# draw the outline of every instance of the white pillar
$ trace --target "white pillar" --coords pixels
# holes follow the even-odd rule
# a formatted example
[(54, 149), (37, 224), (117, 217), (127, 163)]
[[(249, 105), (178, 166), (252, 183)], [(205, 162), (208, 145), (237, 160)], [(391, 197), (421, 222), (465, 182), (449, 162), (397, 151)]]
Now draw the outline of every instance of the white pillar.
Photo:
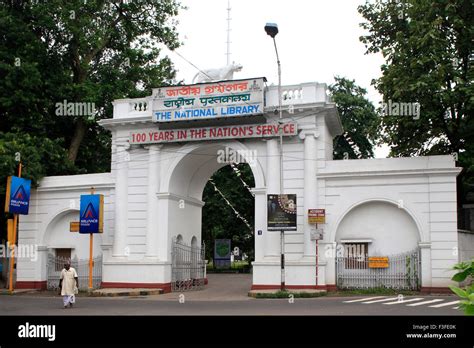
[[(319, 270), (321, 271), (319, 275), (318, 285), (329, 285), (334, 286), (336, 283), (336, 267), (337, 247), (337, 243), (334, 241), (325, 241), (319, 240), (319, 263), (320, 265)], [(329, 233), (327, 233), (325, 237), (329, 237)], [(324, 277), (320, 275), (324, 273)]]
[[(265, 237), (267, 224), (266, 217), (267, 213), (266, 212), (267, 207), (266, 196), (266, 190), (263, 188), (255, 188), (251, 190), (255, 195), (255, 225), (254, 229), (255, 245), (255, 261), (257, 262), (262, 261), (265, 254)], [(258, 234), (260, 230), (261, 234)]]
[(266, 140), (267, 158), (267, 181), (266, 179), (267, 187), (267, 194), (280, 194), (280, 159), (278, 139), (277, 138), (273, 138)]
[(299, 135), (300, 139), (304, 140), (304, 217), (304, 256), (315, 256), (315, 241), (311, 241), (310, 235), (311, 229), (316, 227), (308, 223), (308, 209), (318, 209), (317, 190), (317, 145), (316, 138), (318, 137), (318, 133), (313, 129), (301, 131)]
[(128, 171), (130, 156), (126, 147), (122, 145), (123, 146), (117, 146), (117, 153), (116, 158), (117, 158), (115, 178), (115, 226), (113, 248), (113, 257), (121, 257), (125, 256), (126, 238), (128, 223)]
[(158, 243), (157, 245), (158, 237), (158, 201), (157, 194), (159, 190), (159, 185), (160, 161), (161, 157), (160, 148), (163, 146), (154, 144), (148, 147), (148, 176), (147, 199), (147, 220), (146, 243), (146, 257), (155, 258), (158, 256)]
[(432, 271), (431, 248), (431, 242), (420, 242), (419, 245), (421, 253), (421, 288), (428, 288), (432, 287)]
[(169, 211), (170, 197), (169, 193), (157, 193), (158, 205), (158, 209), (157, 213), (159, 222), (157, 231), (158, 235), (158, 257), (160, 261), (165, 262), (170, 262), (171, 250), (171, 241), (169, 237), (170, 232), (169, 231), (168, 219)]
[[(280, 194), (280, 158), (279, 147), (277, 138), (276, 138), (266, 140), (267, 163), (266, 174), (267, 194)], [(281, 254), (280, 235), (280, 231), (266, 231), (265, 246), (265, 257), (275, 257), (280, 258)], [(265, 198), (265, 209), (267, 209), (267, 203)]]

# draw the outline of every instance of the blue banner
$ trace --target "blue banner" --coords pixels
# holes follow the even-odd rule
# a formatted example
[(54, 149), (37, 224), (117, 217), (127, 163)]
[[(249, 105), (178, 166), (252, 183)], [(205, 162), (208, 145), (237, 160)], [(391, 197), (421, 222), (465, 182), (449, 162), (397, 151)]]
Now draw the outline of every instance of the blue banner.
[(103, 233), (103, 195), (97, 195), (81, 195), (80, 202), (80, 224), (79, 233)]
[(13, 214), (17, 214), (28, 215), (30, 195), (31, 185), (31, 180), (29, 180), (13, 176), (8, 177), (7, 186), (6, 198), (5, 211)]

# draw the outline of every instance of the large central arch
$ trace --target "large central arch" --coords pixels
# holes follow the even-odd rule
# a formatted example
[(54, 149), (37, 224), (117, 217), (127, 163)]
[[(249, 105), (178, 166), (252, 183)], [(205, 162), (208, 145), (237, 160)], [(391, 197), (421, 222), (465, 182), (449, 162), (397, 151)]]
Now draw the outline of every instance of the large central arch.
[[(180, 148), (165, 175), (160, 183), (160, 192), (170, 192), (184, 196), (201, 200), (203, 191), (206, 184), (211, 175), (218, 170), (229, 163), (219, 163), (217, 160), (219, 150), (224, 150), (227, 148), (243, 153), (243, 157), (247, 159), (245, 154), (254, 149), (238, 141), (224, 141), (226, 142), (198, 143), (189, 144)], [(256, 188), (265, 187), (265, 179), (261, 161), (257, 158), (250, 166), (254, 177)]]
[[(204, 188), (213, 174), (221, 168), (229, 164), (229, 161), (223, 161), (219, 157), (220, 151), (227, 153), (234, 151), (241, 155), (245, 162), (249, 163), (257, 189), (265, 187), (265, 179), (261, 161), (254, 156), (257, 150), (254, 142), (243, 143), (238, 141), (223, 141), (225, 142), (199, 143), (188, 144), (173, 153), (169, 152), (167, 155), (171, 156), (171, 163), (167, 168), (166, 173), (160, 181), (159, 189), (163, 205), (166, 205), (167, 214), (162, 216), (166, 221), (167, 242), (170, 247), (179, 236), (181, 243), (192, 246), (202, 245), (202, 208), (205, 204), (202, 200)], [(168, 252), (168, 260), (173, 260), (172, 247)], [(255, 205), (255, 217), (257, 214), (257, 205)]]

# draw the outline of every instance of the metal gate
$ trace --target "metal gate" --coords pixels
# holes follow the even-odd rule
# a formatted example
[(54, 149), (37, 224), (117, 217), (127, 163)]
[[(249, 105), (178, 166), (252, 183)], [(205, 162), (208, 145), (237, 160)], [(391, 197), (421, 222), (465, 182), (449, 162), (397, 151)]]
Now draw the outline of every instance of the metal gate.
[(369, 256), (336, 257), (336, 284), (338, 288), (345, 289), (389, 288), (402, 290), (419, 290), (421, 285), (421, 259), (419, 249), (404, 253), (388, 256), (388, 268), (369, 268)]
[(203, 243), (202, 248), (187, 245), (174, 239), (173, 238), (172, 251), (172, 291), (182, 291), (199, 290), (204, 288), (206, 276), (205, 247)]
[[(59, 257), (50, 254), (48, 255), (47, 270), (47, 290), (58, 290), (60, 275), (65, 263), (69, 261), (71, 263), (71, 267), (75, 268), (78, 275), (79, 290), (85, 290), (89, 289), (89, 260), (78, 260), (77, 257), (72, 259)], [(100, 287), (102, 279), (102, 256), (99, 256), (93, 259), (94, 264), (93, 271), (93, 288), (96, 289)]]

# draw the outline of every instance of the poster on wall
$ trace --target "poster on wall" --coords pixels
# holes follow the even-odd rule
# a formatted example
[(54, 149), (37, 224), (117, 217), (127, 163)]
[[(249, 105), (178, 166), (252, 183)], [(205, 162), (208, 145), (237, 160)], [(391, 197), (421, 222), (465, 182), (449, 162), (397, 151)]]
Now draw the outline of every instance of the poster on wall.
[(267, 197), (267, 229), (270, 231), (297, 231), (297, 205), (296, 194), (282, 194), (284, 195), (269, 194)]
[(216, 239), (214, 242), (214, 264), (215, 268), (229, 268), (231, 260), (231, 239)]

